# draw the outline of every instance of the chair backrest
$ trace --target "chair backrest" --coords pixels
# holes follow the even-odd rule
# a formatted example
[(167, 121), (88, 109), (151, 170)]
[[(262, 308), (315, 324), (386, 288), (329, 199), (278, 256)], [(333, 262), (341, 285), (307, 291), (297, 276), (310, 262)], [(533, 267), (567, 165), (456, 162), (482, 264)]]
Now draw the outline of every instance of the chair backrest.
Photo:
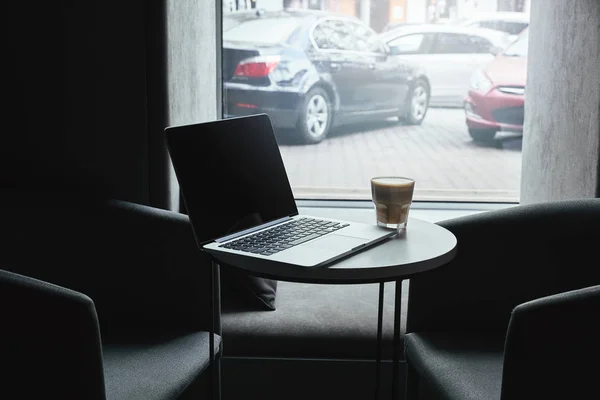
[(505, 344), (502, 380), (502, 400), (527, 399), (583, 399), (598, 391), (598, 368), (595, 364), (600, 357), (600, 284), (535, 300), (520, 305), (513, 311), (510, 321)]
[(600, 274), (598, 248), (600, 241), (600, 199), (582, 199), (530, 205), (519, 205), (506, 209), (490, 211), (439, 222), (457, 236), (457, 255), (449, 264), (427, 273), (418, 275), (410, 280), (407, 322), (407, 331), (488, 331), (505, 332), (513, 309), (520, 303), (557, 293), (593, 285), (600, 284)]
[(2, 192), (0, 198), (0, 243), (5, 247), (0, 257), (15, 272), (59, 285), (88, 295), (94, 300), (104, 339), (112, 334), (112, 326), (129, 326), (142, 330), (151, 325), (155, 330), (160, 324), (166, 329), (185, 329), (189, 331), (209, 330), (211, 318), (210, 297), (211, 270), (208, 257), (198, 250), (188, 217), (178, 213), (119, 200), (93, 198), (85, 195), (68, 193)]
[(24, 399), (47, 398), (104, 400), (105, 394), (102, 354), (98, 322), (93, 302), (90, 298), (80, 293), (42, 281), (0, 269), (0, 363), (2, 374), (0, 393)]

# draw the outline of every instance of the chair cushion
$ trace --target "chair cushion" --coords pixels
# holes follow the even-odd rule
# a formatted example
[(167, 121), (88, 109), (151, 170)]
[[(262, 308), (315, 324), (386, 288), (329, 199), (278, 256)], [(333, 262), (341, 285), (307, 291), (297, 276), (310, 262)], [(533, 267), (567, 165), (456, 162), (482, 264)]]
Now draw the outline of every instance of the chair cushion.
[[(122, 399), (135, 400), (158, 400), (177, 399), (185, 390), (209, 365), (209, 332), (198, 332), (176, 337), (166, 337), (159, 339), (148, 340), (141, 345), (138, 338), (135, 344), (126, 342), (117, 344), (104, 344), (103, 349), (104, 370), (107, 400), (118, 400)], [(218, 353), (221, 341), (218, 335), (215, 339), (215, 352)]]
[(471, 334), (436, 332), (434, 333), (410, 333), (405, 335), (404, 342), (407, 361), (417, 371), (420, 378), (419, 386), (426, 393), (430, 394), (432, 398), (450, 400), (499, 400), (501, 392), (504, 338), (504, 334)]
[[(264, 357), (358, 359), (374, 359), (376, 355), (378, 284), (331, 285), (298, 283), (279, 281), (277, 297), (277, 310), (268, 312), (260, 311), (249, 311), (243, 305), (239, 307), (223, 300), (222, 323), (224, 345), (224, 357)], [(385, 284), (383, 331), (383, 358), (392, 359), (394, 284), (390, 282)], [(404, 289), (403, 304), (407, 301)]]

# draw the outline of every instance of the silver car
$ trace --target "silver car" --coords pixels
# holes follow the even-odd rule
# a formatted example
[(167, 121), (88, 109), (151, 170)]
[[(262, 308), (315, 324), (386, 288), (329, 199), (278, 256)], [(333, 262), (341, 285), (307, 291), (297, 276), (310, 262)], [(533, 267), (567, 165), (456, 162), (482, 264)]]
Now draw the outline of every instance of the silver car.
[(468, 91), (471, 77), (474, 71), (481, 68), (494, 59), (496, 54), (502, 50), (511, 42), (509, 34), (495, 30), (483, 28), (475, 28), (445, 24), (419, 24), (399, 27), (380, 34), (381, 39), (389, 46), (392, 55), (421, 65), (430, 81), (431, 89), (430, 106), (462, 107), (464, 98)]
[(519, 12), (491, 12), (487, 13), (478, 13), (470, 18), (456, 22), (460, 25), (469, 27), (486, 28), (503, 31), (509, 34), (512, 40), (516, 40), (517, 36), (526, 28), (528, 27), (530, 18), (529, 13)]

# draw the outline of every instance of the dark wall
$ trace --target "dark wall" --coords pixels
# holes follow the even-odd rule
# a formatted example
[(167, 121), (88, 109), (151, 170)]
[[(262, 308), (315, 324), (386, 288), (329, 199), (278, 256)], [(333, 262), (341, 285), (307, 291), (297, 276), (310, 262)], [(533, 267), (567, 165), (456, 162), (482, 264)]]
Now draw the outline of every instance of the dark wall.
[(117, 2), (73, 1), (50, 1), (8, 2), (3, 7), (4, 41), (4, 72), (2, 140), (0, 147), (0, 186), (34, 186), (95, 191), (99, 195), (146, 203), (148, 199), (148, 144), (146, 124), (145, 13), (143, 0)]

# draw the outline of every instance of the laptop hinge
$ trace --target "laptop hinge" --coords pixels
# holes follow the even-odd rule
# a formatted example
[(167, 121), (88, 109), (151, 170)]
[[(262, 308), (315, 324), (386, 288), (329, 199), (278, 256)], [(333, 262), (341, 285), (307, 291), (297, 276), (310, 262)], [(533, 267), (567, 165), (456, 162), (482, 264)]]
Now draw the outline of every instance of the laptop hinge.
[(215, 242), (220, 243), (251, 233), (260, 230), (292, 219), (292, 217), (287, 216), (258, 226), (241, 231), (236, 233), (216, 239)]

